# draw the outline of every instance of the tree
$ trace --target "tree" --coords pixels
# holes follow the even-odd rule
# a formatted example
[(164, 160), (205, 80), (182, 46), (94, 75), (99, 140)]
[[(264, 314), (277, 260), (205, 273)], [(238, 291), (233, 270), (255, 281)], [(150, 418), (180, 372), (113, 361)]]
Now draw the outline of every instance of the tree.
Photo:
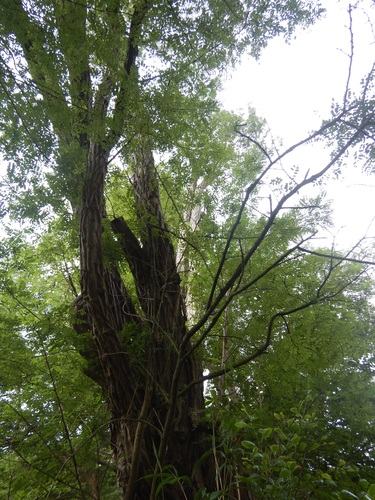
[[(308, 250), (304, 246), (314, 233), (317, 216), (323, 224), (325, 215), (319, 201), (301, 202), (281, 216), (290, 199), (306, 186), (317, 181), (337, 163), (353, 145), (365, 140), (372, 127), (371, 110), (358, 125), (353, 118), (329, 163), (311, 175), (296, 176), (279, 189), (277, 203), (261, 216), (247, 208), (250, 197), (254, 200), (282, 155), (272, 157), (262, 143), (261, 123), (252, 116), (247, 127), (233, 126), (237, 118), (218, 114), (215, 95), (221, 71), (248, 49), (256, 56), (269, 39), (279, 33), (289, 37), (297, 25), (308, 25), (321, 14), (313, 2), (277, 2), (271, 5), (251, 2), (139, 2), (124, 4), (116, 0), (106, 2), (38, 1), (29, 2), (2, 0), (1, 5), (1, 84), (3, 124), (1, 139), (4, 159), (8, 161), (7, 212), (16, 217), (44, 225), (42, 244), (46, 246), (42, 280), (54, 275), (47, 254), (56, 249), (73, 304), (71, 322), (78, 336), (74, 342), (86, 360), (85, 373), (104, 390), (110, 421), (110, 439), (118, 481), (123, 498), (154, 498), (166, 470), (170, 473), (164, 498), (184, 498), (201, 489), (214, 490), (215, 468), (209, 452), (212, 431), (204, 419), (203, 381), (219, 377), (259, 357), (269, 347), (275, 327), (302, 310), (335, 297), (356, 279), (334, 281), (337, 265), (319, 269), (317, 281), (308, 292), (296, 289), (281, 306), (272, 308), (262, 322), (267, 334), (263, 344), (241, 350), (241, 355), (231, 366), (222, 361), (204, 377), (201, 352), (208, 347), (217, 325), (266, 279)], [(364, 111), (361, 103), (343, 108), (309, 140), (347, 124), (345, 117)], [(190, 273), (198, 261), (202, 286), (192, 301), (192, 292), (199, 286)], [(82, 473), (73, 469), (81, 497), (87, 493), (80, 486)], [(341, 262), (350, 256), (327, 255), (328, 262)], [(277, 240), (278, 232), (289, 233), (289, 239)], [(43, 324), (35, 334), (52, 332)], [(220, 206), (226, 221), (217, 223)], [(205, 230), (215, 239), (205, 244)], [(28, 299), (33, 302), (38, 293), (34, 288)], [(17, 301), (19, 296), (9, 288), (8, 293)], [(68, 446), (72, 435), (65, 429)]]
[[(102, 495), (109, 498), (116, 493), (115, 482), (107, 433), (103, 425), (107, 420), (103, 396), (87, 377), (82, 377), (83, 359), (79, 354), (78, 349), (85, 350), (84, 339), (75, 339), (69, 324), (69, 301), (71, 297), (68, 287), (64, 287), (62, 268), (70, 266), (71, 253), (65, 231), (63, 243), (61, 228), (51, 228), (47, 237), (37, 245), (25, 240), (24, 231), (12, 231), (10, 241), (2, 241), (0, 263), (2, 280), (1, 319), (1, 341), (4, 346), (2, 350), (1, 403), (1, 496), (19, 498), (44, 498), (57, 492), (63, 498), (98, 498)], [(73, 351), (73, 343), (77, 347), (77, 351)]]

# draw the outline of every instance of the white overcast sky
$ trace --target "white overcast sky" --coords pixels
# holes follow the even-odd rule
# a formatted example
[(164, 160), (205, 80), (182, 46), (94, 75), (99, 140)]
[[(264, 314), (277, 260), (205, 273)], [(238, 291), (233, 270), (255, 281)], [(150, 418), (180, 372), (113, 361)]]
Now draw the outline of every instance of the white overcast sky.
[[(273, 136), (281, 138), (286, 148), (304, 138), (312, 130), (319, 127), (322, 119), (329, 118), (332, 99), (340, 101), (343, 97), (347, 81), (350, 47), (348, 0), (323, 0), (323, 4), (327, 11), (325, 17), (307, 30), (298, 32), (289, 45), (280, 39), (272, 40), (262, 54), (258, 62), (246, 56), (226, 84), (221, 98), (226, 107), (235, 111), (248, 109), (249, 104), (256, 109), (257, 114), (265, 118)], [(357, 169), (349, 168), (343, 179), (330, 183), (327, 189), (330, 198), (334, 199), (335, 227), (333, 233), (339, 246), (350, 245), (365, 233), (375, 214), (375, 175), (365, 176)], [(370, 0), (363, 0), (360, 7), (353, 12), (354, 56), (351, 85), (355, 88), (362, 77), (367, 74), (375, 60), (375, 49), (374, 36), (369, 21), (370, 17), (375, 24), (375, 4)], [(314, 154), (319, 162), (318, 146), (314, 146), (314, 151), (306, 151), (305, 158)], [(368, 237), (375, 236), (375, 223), (368, 233)]]

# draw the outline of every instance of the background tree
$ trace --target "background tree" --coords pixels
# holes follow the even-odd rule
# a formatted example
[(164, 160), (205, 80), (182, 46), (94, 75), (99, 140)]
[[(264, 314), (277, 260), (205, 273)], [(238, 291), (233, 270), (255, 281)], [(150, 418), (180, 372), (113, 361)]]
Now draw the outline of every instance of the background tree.
[[(40, 355), (49, 391), (39, 393), (36, 401), (13, 405), (12, 412), (21, 413), (22, 426), (15, 433), (5, 415), (9, 435), (31, 432), (34, 438), (43, 422), (35, 418), (47, 399), (61, 417), (61, 426), (53, 430), (63, 443), (49, 474), (59, 479), (62, 495), (99, 496), (102, 464), (106, 462), (107, 446), (102, 446), (95, 461), (78, 460), (85, 442), (81, 416), (98, 440), (106, 437), (87, 410), (100, 395), (90, 384), (81, 413), (67, 424), (76, 383), (69, 390), (64, 353), (74, 344), (86, 360), (84, 371), (103, 391), (109, 415), (110, 445), (123, 498), (154, 498), (163, 482), (171, 485), (163, 491), (166, 498), (185, 498), (200, 490), (215, 490), (215, 463), (210, 452), (212, 431), (204, 417), (203, 380), (222, 377), (263, 354), (280, 328), (307, 308), (336, 298), (361, 277), (365, 269), (341, 275), (341, 263), (351, 256), (331, 254), (320, 260), (309, 288), (285, 283), (286, 296), (279, 303), (269, 304), (266, 288), (296, 261), (304, 268), (306, 244), (313, 237), (317, 223), (328, 222), (320, 199), (291, 201), (305, 186), (315, 183), (339, 162), (351, 147), (367, 140), (374, 124), (367, 105), (370, 79), (365, 89), (366, 107), (361, 100), (337, 110), (331, 121), (305, 141), (336, 131), (341, 136), (329, 162), (312, 173), (286, 172), (276, 179), (272, 170), (289, 151), (277, 156), (262, 145), (262, 124), (252, 116), (247, 126), (234, 125), (238, 118), (218, 113), (215, 97), (221, 71), (248, 49), (256, 56), (269, 38), (279, 33), (289, 37), (297, 25), (308, 25), (321, 14), (315, 3), (278, 2), (270, 6), (249, 2), (148, 3), (44, 1), (1, 1), (1, 81), (3, 124), (1, 139), (4, 158), (9, 162), (4, 194), (7, 214), (30, 223), (31, 231), (19, 237), (27, 255), (35, 245), (40, 253), (29, 263), (17, 247), (8, 285), (3, 281), (9, 301), (4, 321), (12, 326), (14, 345), (21, 344), (25, 358), (35, 370), (34, 357)], [(246, 315), (257, 313), (251, 344), (241, 343), (236, 360), (214, 354), (218, 328), (243, 328)], [(275, 190), (266, 208), (259, 201), (268, 185)], [(62, 351), (62, 358), (51, 364), (54, 338)], [(22, 464), (42, 462), (27, 453), (19, 455)], [(15, 303), (27, 320), (14, 319), (10, 306)], [(9, 447), (12, 459), (19, 448), (17, 443)], [(59, 381), (59, 363), (65, 365)], [(243, 310), (247, 301), (253, 312)], [(19, 386), (15, 377), (9, 387)], [(234, 316), (244, 314), (235, 325)], [(27, 419), (19, 410), (31, 412)], [(202, 375), (205, 366), (211, 373)]]

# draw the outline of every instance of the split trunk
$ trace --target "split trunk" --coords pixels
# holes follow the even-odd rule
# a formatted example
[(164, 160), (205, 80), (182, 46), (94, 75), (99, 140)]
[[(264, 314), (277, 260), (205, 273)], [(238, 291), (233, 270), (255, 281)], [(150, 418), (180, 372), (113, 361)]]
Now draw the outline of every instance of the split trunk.
[[(210, 458), (199, 467), (193, 467), (210, 448), (209, 429), (205, 426), (203, 416), (204, 402), (202, 385), (196, 384), (185, 391), (185, 386), (202, 375), (201, 365), (194, 355), (184, 356), (191, 344), (186, 339), (186, 313), (174, 251), (161, 208), (156, 173), (151, 149), (146, 140), (140, 139), (138, 151), (133, 157), (133, 182), (139, 229), (137, 238), (123, 217), (111, 221), (112, 230), (118, 237), (135, 284), (136, 298), (131, 297), (116, 266), (106, 264), (103, 255), (103, 219), (106, 215), (104, 203), (104, 184), (109, 155), (100, 144), (88, 144), (87, 169), (80, 213), (80, 239), (81, 295), (75, 306), (81, 313), (80, 325), (91, 331), (95, 355), (86, 355), (90, 362), (87, 373), (106, 390), (111, 423), (111, 442), (120, 487), (125, 499), (147, 499), (153, 497), (159, 480), (151, 478), (165, 471), (183, 479), (164, 489), (164, 498), (190, 498), (194, 491), (203, 487), (213, 488), (214, 474)], [(98, 363), (92, 363), (96, 355)]]

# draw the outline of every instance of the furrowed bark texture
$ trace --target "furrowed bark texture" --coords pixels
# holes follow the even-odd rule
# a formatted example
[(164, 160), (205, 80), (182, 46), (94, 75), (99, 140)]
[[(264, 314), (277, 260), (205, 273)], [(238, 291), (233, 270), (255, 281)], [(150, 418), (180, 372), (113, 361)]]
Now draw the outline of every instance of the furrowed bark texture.
[[(100, 363), (105, 387), (108, 394), (108, 402), (111, 419), (111, 437), (115, 460), (118, 467), (118, 476), (120, 485), (124, 488), (128, 475), (127, 466), (125, 458), (130, 449), (131, 444), (124, 428), (124, 418), (136, 418), (136, 415), (128, 414), (132, 407), (129, 403), (134, 400), (136, 408), (141, 404), (141, 391), (135, 390), (131, 381), (130, 366), (119, 335), (118, 318), (121, 312), (115, 308), (112, 284), (109, 273), (104, 266), (102, 242), (102, 219), (104, 211), (103, 200), (104, 179), (107, 165), (107, 157), (100, 145), (90, 144), (88, 158), (87, 179), (84, 186), (80, 219), (80, 254), (82, 299), (89, 323), (92, 330), (94, 342)], [(116, 292), (116, 301), (118, 301), (118, 286)]]
[[(111, 418), (111, 442), (118, 473), (118, 480), (125, 499), (150, 499), (151, 480), (139, 479), (159, 471), (155, 454), (161, 442), (166, 442), (160, 466), (173, 465), (177, 475), (192, 478), (192, 488), (183, 482), (165, 488), (163, 498), (189, 498), (198, 487), (210, 487), (215, 474), (208, 461), (193, 475), (193, 465), (210, 448), (209, 432), (202, 422), (204, 403), (202, 386), (196, 385), (173, 403), (171, 382), (177, 375), (178, 392), (194, 379), (199, 378), (202, 372), (200, 362), (190, 357), (181, 364), (181, 344), (186, 331), (185, 309), (173, 246), (169, 238), (160, 203), (157, 180), (151, 148), (143, 140), (133, 158), (135, 199), (141, 234), (137, 239), (123, 218), (117, 218), (112, 221), (112, 229), (119, 236), (126, 260), (133, 275), (139, 304), (137, 312), (117, 270), (105, 268), (102, 244), (102, 220), (105, 210), (103, 203), (104, 183), (108, 157), (101, 145), (89, 144), (87, 177), (84, 186), (80, 218), (81, 284), (82, 294), (76, 307), (84, 312), (85, 322), (91, 331), (99, 362), (100, 374), (89, 375), (104, 387), (108, 396), (108, 406)], [(172, 403), (172, 418), (167, 418)], [(140, 344), (134, 336), (141, 335)]]

